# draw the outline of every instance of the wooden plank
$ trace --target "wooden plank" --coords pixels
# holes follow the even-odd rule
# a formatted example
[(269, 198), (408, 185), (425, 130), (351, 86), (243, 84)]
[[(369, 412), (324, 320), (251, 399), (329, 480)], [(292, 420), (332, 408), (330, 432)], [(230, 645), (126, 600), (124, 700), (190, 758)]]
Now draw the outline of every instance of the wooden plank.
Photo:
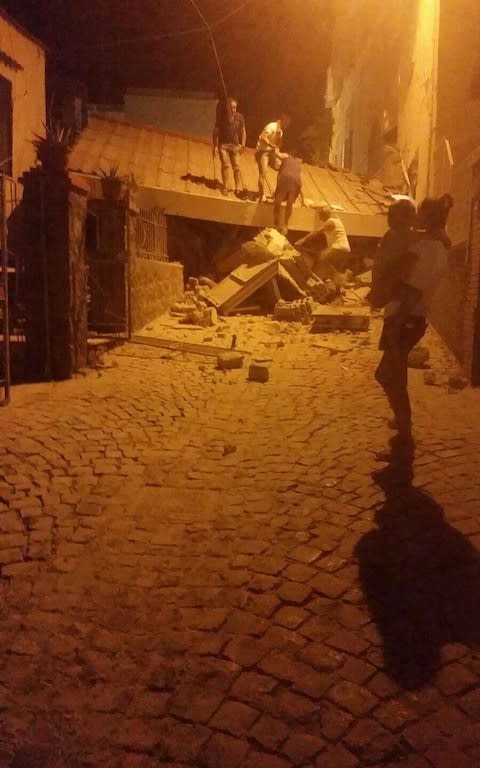
[[(196, 344), (177, 340), (161, 338), (141, 336), (134, 335), (131, 339), (131, 343), (162, 348), (185, 353), (197, 354), (216, 358), (219, 354), (230, 350), (230, 348), (211, 346), (213, 345)], [(246, 351), (241, 354), (248, 354)]]
[(339, 330), (340, 331), (364, 332), (369, 330), (370, 322), (370, 318), (367, 314), (339, 313), (328, 314), (315, 314), (313, 324), (310, 330), (311, 334), (331, 332)]

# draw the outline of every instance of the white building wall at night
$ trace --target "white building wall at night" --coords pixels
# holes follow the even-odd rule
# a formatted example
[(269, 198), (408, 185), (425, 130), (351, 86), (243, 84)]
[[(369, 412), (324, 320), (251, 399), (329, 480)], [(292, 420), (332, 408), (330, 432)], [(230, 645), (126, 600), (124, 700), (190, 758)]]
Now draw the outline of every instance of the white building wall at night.
[[(11, 124), (4, 132), (11, 135), (2, 141), (2, 161), (9, 160), (6, 156), (10, 150), (12, 159), (10, 166), (7, 162), (5, 167), (10, 171), (13, 178), (17, 179), (35, 163), (35, 150), (32, 142), (35, 134), (44, 135), (45, 111), (45, 52), (43, 46), (0, 10), (0, 89), (2, 93), (2, 120)], [(7, 115), (5, 110), (9, 111), (7, 104), (11, 104), (11, 115)]]

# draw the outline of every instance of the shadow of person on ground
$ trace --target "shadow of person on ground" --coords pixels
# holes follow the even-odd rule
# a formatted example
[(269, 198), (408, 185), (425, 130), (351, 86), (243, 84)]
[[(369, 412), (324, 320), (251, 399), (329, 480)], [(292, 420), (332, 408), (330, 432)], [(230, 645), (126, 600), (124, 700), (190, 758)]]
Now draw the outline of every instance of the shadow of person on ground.
[(413, 445), (405, 447), (394, 439), (388, 465), (373, 475), (385, 494), (385, 501), (374, 517), (378, 528), (365, 534), (356, 547), (361, 584), (372, 616), (383, 639), (385, 672), (403, 688), (413, 690), (426, 684), (439, 667), (442, 645), (456, 641), (474, 647), (480, 644), (480, 557), (469, 539), (446, 522), (442, 508), (433, 497), (413, 485)]
[(214, 178), (214, 179), (203, 176), (197, 176), (190, 173), (182, 176), (180, 180), (190, 182), (194, 184), (203, 185), (212, 190), (216, 190), (221, 191), (222, 185), (218, 178)]
[[(190, 182), (194, 184), (206, 186), (209, 190), (222, 191), (222, 184), (219, 179), (215, 178), (214, 179), (203, 176), (197, 176), (190, 173), (182, 176), (180, 180)], [(246, 189), (244, 189), (235, 194), (235, 197), (245, 201), (256, 202), (259, 194)]]

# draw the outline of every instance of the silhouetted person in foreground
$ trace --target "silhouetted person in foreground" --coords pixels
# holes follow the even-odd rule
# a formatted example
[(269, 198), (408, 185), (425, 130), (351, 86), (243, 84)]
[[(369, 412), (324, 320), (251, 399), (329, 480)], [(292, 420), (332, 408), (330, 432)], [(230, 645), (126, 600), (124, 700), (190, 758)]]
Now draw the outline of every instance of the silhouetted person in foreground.
[(394, 425), (401, 439), (411, 441), (411, 407), (407, 388), (408, 378), (408, 355), (425, 334), (430, 303), (439, 281), (447, 270), (449, 241), (445, 229), (448, 213), (453, 203), (449, 195), (436, 199), (425, 199), (418, 208), (417, 229), (413, 242), (409, 243), (406, 237), (405, 253), (398, 263), (398, 279), (392, 282), (392, 292), (384, 311), (384, 323), (379, 348), (384, 352), (374, 376), (384, 390), (394, 415)]
[(372, 616), (383, 638), (385, 672), (403, 688), (413, 690), (426, 684), (439, 668), (441, 646), (458, 641), (473, 647), (480, 646), (480, 557), (468, 538), (445, 521), (443, 510), (433, 497), (412, 485), (413, 450), (397, 437), (392, 439), (392, 452), (389, 465), (375, 474), (375, 480), (385, 492), (386, 500), (375, 516), (376, 528), (363, 536), (356, 548), (361, 584)]

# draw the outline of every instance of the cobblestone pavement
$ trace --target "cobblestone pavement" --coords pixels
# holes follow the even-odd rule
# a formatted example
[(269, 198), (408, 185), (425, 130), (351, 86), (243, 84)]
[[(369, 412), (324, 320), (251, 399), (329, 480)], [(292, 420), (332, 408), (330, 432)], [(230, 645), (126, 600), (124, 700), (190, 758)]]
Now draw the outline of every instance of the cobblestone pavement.
[(0, 482), (0, 766), (31, 767), (174, 768), (350, 768), (368, 766), (458, 768), (480, 765), (480, 391), (466, 389), (457, 394), (423, 384), (422, 371), (411, 372), (416, 438), (415, 458), (395, 454), (382, 464), (375, 454), (388, 446), (387, 408), (371, 376), (377, 354), (375, 340), (350, 336), (312, 337), (301, 328), (282, 336), (277, 323), (275, 334), (261, 345), (261, 354), (273, 360), (268, 384), (247, 383), (246, 369), (217, 373), (213, 360), (127, 344), (107, 356), (107, 366), (70, 382), (15, 388), (11, 405), (0, 412), (0, 448), (3, 478)]

